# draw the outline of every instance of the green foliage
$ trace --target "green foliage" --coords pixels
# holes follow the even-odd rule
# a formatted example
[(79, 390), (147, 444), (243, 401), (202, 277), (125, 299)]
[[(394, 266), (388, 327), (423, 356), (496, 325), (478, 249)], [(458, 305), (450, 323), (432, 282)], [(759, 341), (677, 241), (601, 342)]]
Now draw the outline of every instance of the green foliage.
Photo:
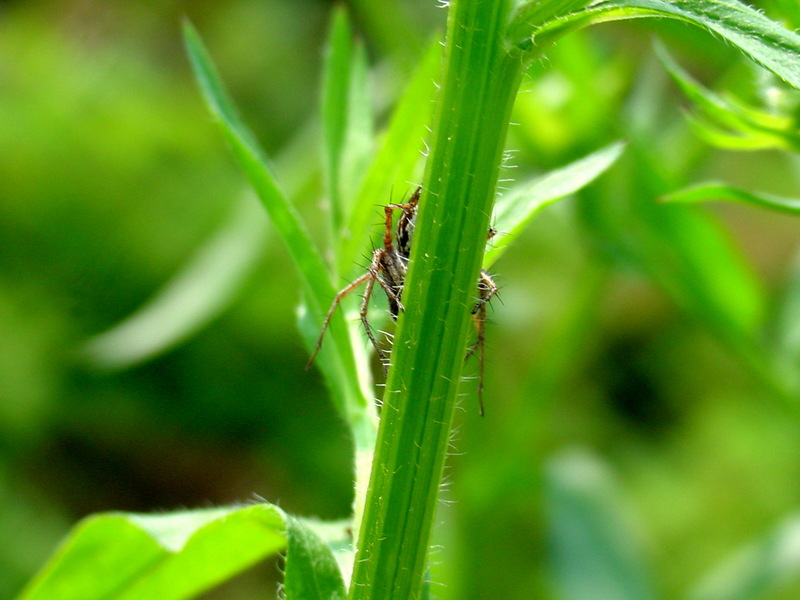
[(158, 515), (120, 514), (96, 515), (78, 525), (48, 566), (20, 596), (20, 600), (83, 598), (87, 600), (106, 599), (160, 598), (166, 600), (190, 598), (228, 579), (257, 562), (285, 550), (287, 561), (284, 586), (286, 599), (331, 600), (345, 597), (344, 586), (338, 566), (329, 548), (310, 528), (271, 505), (261, 504), (245, 507), (223, 507)]
[[(644, 600), (657, 597), (653, 590), (652, 579), (645, 567), (641, 523), (633, 523), (617, 485), (602, 463), (585, 452), (573, 451), (554, 457), (548, 466), (546, 484), (550, 518), (549, 529), (554, 548), (553, 561), (561, 596), (566, 600), (589, 600), (597, 597), (624, 600)], [(684, 597), (690, 600), (753, 600), (770, 597), (797, 579), (800, 572), (800, 556), (797, 551), (800, 530), (797, 516), (792, 516), (766, 535), (744, 548), (715, 568)]]
[(494, 227), (503, 234), (484, 255), (483, 268), (490, 268), (502, 254), (504, 250), (521, 234), (537, 213), (554, 202), (574, 194), (590, 183), (613, 165), (623, 151), (623, 146), (617, 143), (595, 153), (565, 167), (552, 171), (541, 177), (515, 185), (509, 194), (503, 196), (498, 200), (494, 215), (495, 220)]
[(662, 45), (656, 45), (658, 55), (665, 67), (684, 93), (702, 112), (703, 117), (692, 117), (698, 133), (711, 143), (722, 148), (737, 150), (750, 150), (775, 148), (798, 152), (800, 148), (800, 130), (794, 116), (746, 106), (733, 97), (725, 98), (718, 95), (698, 83), (674, 61)]
[[(383, 120), (381, 99), (372, 100), (366, 48), (353, 37), (347, 12), (337, 8), (328, 29), (321, 101), (322, 165), (308, 164), (309, 137), (299, 134), (295, 151), (282, 154), (289, 166), (276, 169), (232, 102), (195, 28), (184, 26), (186, 48), (198, 83), (219, 129), (292, 260), (302, 291), (298, 327), (306, 349), (312, 348), (335, 290), (355, 276), (382, 206), (417, 186), (426, 147), (422, 197), (378, 430), (369, 358), (355, 315), (356, 298), (346, 298), (334, 314), (318, 362), (338, 414), (354, 440), (356, 492), (351, 520), (311, 525), (268, 504), (147, 516), (130, 513), (103, 514), (83, 521), (20, 598), (188, 598), (221, 583), (265, 557), (286, 550), (284, 589), (287, 598), (345, 598), (350, 565), (349, 598), (416, 598), (428, 596), (429, 549), (468, 343), (479, 270), (492, 265), (541, 218), (555, 213), (544, 208), (580, 193), (577, 203), (552, 207), (577, 213), (581, 226), (556, 254), (562, 259), (579, 244), (589, 251), (580, 284), (572, 286), (534, 364), (529, 389), (519, 396), (538, 400), (528, 414), (541, 436), (551, 396), (589, 360), (585, 332), (598, 327), (597, 300), (615, 272), (632, 270), (661, 287), (677, 307), (716, 338), (740, 367), (796, 412), (796, 338), (767, 339), (769, 303), (751, 268), (714, 217), (691, 207), (656, 203), (659, 197), (677, 203), (722, 198), (796, 213), (795, 200), (745, 192), (729, 184), (685, 188), (694, 177), (688, 157), (700, 156), (679, 126), (652, 118), (659, 110), (653, 79), (640, 79), (621, 118), (625, 147), (604, 124), (619, 98), (606, 84), (606, 77), (625, 94), (629, 73), (618, 63), (592, 62), (585, 37), (571, 45), (560, 37), (592, 24), (642, 17), (675, 18), (718, 36), (791, 86), (800, 87), (800, 38), (735, 0), (557, 0), (549, 3), (502, 0), (452, 0), (443, 54), (437, 39), (419, 56), (379, 137), (373, 129)], [(588, 458), (566, 456), (547, 464), (545, 485), (555, 581), (564, 598), (650, 599), (659, 587), (646, 570), (615, 492), (600, 467)], [(83, 358), (96, 366), (122, 369), (146, 361), (187, 339), (230, 305), (264, 249), (264, 224), (243, 205), (184, 269), (136, 314), (84, 344)], [(564, 120), (570, 150), (547, 148), (534, 161), (568, 165), (511, 186), (494, 206), (513, 105), (523, 110), (527, 98), (516, 93), (526, 75), (535, 83), (531, 94), (544, 123), (547, 103), (572, 86), (582, 117)], [(700, 128), (726, 147), (796, 149), (796, 121), (719, 95), (696, 82), (661, 49), (662, 64), (709, 121)], [(790, 550), (797, 526), (791, 521), (757, 543), (693, 592), (692, 599), (759, 598), (797, 577), (798, 562)], [(479, 487), (487, 506), (475, 527), (501, 506), (512, 506), (519, 473), (527, 474), (540, 456), (509, 457), (494, 449)], [(311, 181), (320, 173), (327, 202), (327, 225), (316, 223), (294, 192), (303, 186)], [(569, 86), (536, 89), (537, 59), (551, 51)], [(467, 582), (480, 571), (466, 569), (460, 584), (469, 593), (506, 597), (496, 574), (473, 587)], [(784, 331), (795, 331), (797, 295), (787, 294)], [(525, 123), (516, 138), (533, 148), (546, 137)], [(673, 131), (681, 158), (669, 163), (662, 148)], [(269, 274), (283, 298), (289, 277), (272, 270)], [(543, 285), (528, 297), (543, 300), (552, 292)], [(501, 232), (485, 252), (490, 224)], [(501, 448), (515, 436), (491, 435)], [(503, 357), (514, 368), (511, 343)], [(337, 533), (324, 539), (316, 532), (328, 528)], [(355, 532), (353, 545), (342, 530)]]
[[(195, 30), (188, 23), (184, 28), (187, 48), (197, 77), (212, 112), (218, 119), (225, 137), (253, 187), (264, 205), (288, 249), (302, 278), (307, 299), (314, 314), (322, 315), (327, 301), (333, 294), (321, 256), (293, 206), (279, 188), (263, 156), (252, 136), (242, 124), (220, 82)], [(359, 447), (368, 443), (371, 438), (371, 429), (365, 408), (368, 404), (364, 388), (358, 381), (354, 355), (349, 338), (341, 336), (335, 339), (335, 359), (326, 360), (324, 370), (334, 396), (337, 408), (353, 430)], [(335, 315), (333, 322), (345, 326), (341, 315)], [(322, 320), (318, 318), (316, 323), (321, 327)], [(306, 339), (308, 346), (312, 345), (311, 339)]]
[(565, 600), (589, 600), (593, 598), (612, 598), (620, 600), (648, 600), (656, 597), (644, 566), (644, 548), (635, 534), (635, 526), (631, 523), (622, 498), (602, 464), (584, 453), (574, 450), (553, 458), (546, 468), (546, 500), (548, 505), (549, 525), (556, 579)]
[(527, 21), (521, 24), (513, 23), (511, 31), (522, 37), (516, 28), (524, 29), (525, 24), (531, 29), (531, 34), (543, 41), (559, 37), (568, 31), (598, 23), (624, 19), (655, 17), (675, 19), (695, 25), (721, 37), (753, 60), (796, 88), (800, 88), (800, 37), (736, 0), (677, 0), (670, 2), (663, 0), (605, 0), (541, 25)]
[(125, 599), (155, 597), (171, 600), (190, 598), (230, 577), (261, 559), (279, 552), (286, 546), (285, 518), (276, 508), (266, 505), (248, 507), (218, 508), (158, 515), (112, 514), (92, 516), (77, 526), (47, 567), (20, 596), (21, 600), (83, 598), (87, 600), (104, 598)]
[(664, 202), (689, 203), (702, 202), (716, 200), (740, 203), (769, 209), (793, 215), (800, 215), (800, 199), (779, 197), (775, 195), (764, 193), (753, 193), (728, 185), (720, 183), (707, 183), (696, 185), (674, 192), (663, 197)]

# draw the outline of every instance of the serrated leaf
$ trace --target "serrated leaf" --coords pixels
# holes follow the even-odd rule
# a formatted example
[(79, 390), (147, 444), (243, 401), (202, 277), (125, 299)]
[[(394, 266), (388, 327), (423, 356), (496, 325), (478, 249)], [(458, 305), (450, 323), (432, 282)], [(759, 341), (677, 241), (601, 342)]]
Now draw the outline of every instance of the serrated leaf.
[[(702, 110), (706, 118), (702, 119), (695, 117), (691, 122), (703, 133), (708, 130), (707, 139), (729, 149), (747, 149), (776, 147), (791, 150), (800, 149), (800, 138), (797, 133), (793, 120), (747, 106), (733, 97), (722, 97), (698, 83), (672, 58), (662, 44), (656, 42), (655, 49), (664, 67), (686, 96)], [(736, 134), (723, 132), (713, 121), (732, 130)]]
[[(320, 254), (294, 207), (280, 189), (262, 152), (251, 133), (242, 125), (196, 30), (187, 22), (184, 27), (185, 43), (193, 69), (211, 111), (215, 117), (234, 155), (268, 213), (277, 231), (282, 238), (300, 276), (312, 318), (316, 318), (320, 328), (329, 303), (335, 294)], [(319, 365), (331, 390), (336, 408), (354, 432), (356, 445), (368, 447), (372, 444), (372, 435), (364, 439), (357, 437), (369, 429), (370, 420), (367, 415), (370, 405), (367, 394), (358, 378), (353, 349), (348, 336), (332, 336), (331, 340), (321, 349)], [(340, 312), (333, 314), (332, 326), (345, 330), (346, 325)], [(314, 343), (306, 338), (305, 344), (309, 347)]]
[(158, 515), (110, 513), (90, 517), (79, 523), (50, 562), (22, 593), (18, 600), (139, 600), (143, 598), (157, 598), (161, 600), (178, 600), (190, 598), (217, 585), (261, 560), (282, 550), (286, 546), (285, 522), (283, 514), (273, 506), (263, 504), (254, 506), (217, 508)]
[[(675, 19), (695, 25), (727, 41), (757, 63), (769, 70), (794, 87), (800, 89), (800, 36), (784, 28), (750, 7), (735, 0), (601, 0), (582, 10), (551, 21), (538, 29), (531, 24), (528, 32), (523, 28), (517, 28), (518, 36), (522, 33), (533, 36), (534, 47), (531, 54), (541, 51), (557, 38), (573, 30), (604, 22), (646, 17), (654, 17)], [(521, 42), (512, 38), (513, 43)]]
[(650, 580), (642, 560), (642, 550), (634, 531), (632, 515), (624, 511), (624, 504), (605, 468), (596, 459), (582, 451), (572, 451), (558, 456), (549, 462), (546, 472), (546, 495), (553, 564), (560, 597), (566, 600), (595, 600), (599, 599), (628, 600), (649, 600), (655, 597)]
[(491, 244), (491, 248), (484, 254), (483, 268), (489, 268), (521, 233), (539, 211), (556, 201), (575, 193), (590, 183), (613, 165), (623, 152), (624, 144), (614, 143), (565, 167), (550, 172), (543, 176), (517, 185), (509, 192), (498, 199), (495, 208), (494, 225), (500, 234)]
[(90, 365), (96, 368), (115, 370), (128, 368), (153, 358), (182, 342), (218, 315), (231, 301), (261, 254), (265, 242), (266, 220), (252, 198), (248, 196), (237, 205), (227, 221), (214, 236), (203, 245), (179, 272), (140, 308), (112, 328), (89, 339), (82, 348), (82, 353)]
[(716, 568), (691, 592), (687, 596), (687, 600), (755, 600), (770, 597), (784, 587), (800, 578), (800, 516), (793, 516), (767, 535), (745, 548)]
[(741, 203), (795, 215), (800, 215), (800, 198), (787, 198), (761, 192), (755, 193), (723, 183), (716, 183), (712, 182), (694, 185), (666, 195), (660, 199), (665, 202), (678, 203), (695, 203), (713, 201), (723, 201)]

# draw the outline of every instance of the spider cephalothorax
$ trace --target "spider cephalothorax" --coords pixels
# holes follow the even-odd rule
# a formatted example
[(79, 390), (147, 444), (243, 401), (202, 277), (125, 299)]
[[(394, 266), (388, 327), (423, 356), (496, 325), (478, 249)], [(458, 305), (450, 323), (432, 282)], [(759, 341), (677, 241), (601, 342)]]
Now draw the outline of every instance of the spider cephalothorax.
[[(406, 203), (388, 204), (384, 208), (384, 224), (383, 245), (373, 251), (371, 262), (366, 272), (337, 293), (324, 320), (318, 340), (308, 363), (310, 367), (321, 347), (324, 336), (334, 312), (343, 299), (360, 285), (366, 283), (360, 309), (360, 317), (365, 330), (386, 371), (388, 356), (375, 337), (368, 319), (369, 302), (376, 282), (380, 285), (386, 295), (391, 316), (395, 320), (402, 309), (402, 295), (411, 249), (418, 205), (422, 188), (417, 188)], [(481, 270), (478, 285), (478, 297), (472, 311), (477, 333), (476, 342), (468, 349), (465, 359), (478, 351), (480, 367), (478, 390), (481, 414), (483, 414), (482, 392), (483, 388), (484, 340), (486, 313), (486, 305), (497, 292), (497, 286), (487, 271)], [(401, 212), (394, 235), (393, 245), (393, 213), (397, 210)], [(491, 238), (495, 232), (491, 228), (487, 238)]]

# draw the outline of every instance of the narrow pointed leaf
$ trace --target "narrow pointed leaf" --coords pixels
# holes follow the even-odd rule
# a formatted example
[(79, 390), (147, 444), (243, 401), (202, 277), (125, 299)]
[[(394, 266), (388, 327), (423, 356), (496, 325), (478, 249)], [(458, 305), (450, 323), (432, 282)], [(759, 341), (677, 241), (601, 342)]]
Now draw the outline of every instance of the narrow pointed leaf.
[[(294, 207), (280, 189), (262, 152), (251, 134), (242, 124), (195, 29), (187, 23), (184, 29), (187, 51), (198, 81), (212, 113), (216, 117), (222, 132), (234, 155), (267, 211), (277, 231), (281, 236), (300, 276), (311, 316), (316, 317), (320, 326), (334, 292), (321, 256)], [(358, 381), (353, 349), (348, 336), (333, 336), (321, 350), (319, 363), (333, 396), (337, 408), (356, 436), (356, 445), (369, 447), (372, 443), (371, 435), (361, 440), (361, 433), (370, 431), (367, 394)], [(345, 330), (346, 325), (341, 313), (333, 315), (332, 326)], [(306, 338), (306, 343), (309, 347), (314, 343)]]
[(329, 34), (323, 82), (322, 107), (324, 160), (327, 192), (329, 199), (333, 232), (338, 232), (351, 203), (347, 192), (359, 181), (372, 152), (372, 113), (369, 97), (366, 56), (363, 45), (354, 41), (345, 8), (340, 7), (335, 10)]
[(375, 157), (356, 196), (347, 226), (344, 231), (339, 250), (339, 272), (345, 277), (353, 274), (355, 266), (359, 264), (367, 253), (370, 233), (375, 223), (380, 222), (380, 207), (390, 202), (393, 193), (402, 196), (412, 191), (413, 184), (410, 180), (414, 175), (416, 166), (420, 163), (428, 134), (426, 127), (430, 126), (436, 82), (441, 68), (441, 46), (437, 40), (431, 44), (415, 71), (394, 110), (388, 127)]
[[(757, 147), (762, 148), (775, 147), (793, 150), (800, 149), (800, 140), (792, 119), (779, 116), (746, 106), (733, 98), (725, 98), (715, 93), (699, 83), (681, 67), (670, 55), (662, 44), (658, 43), (654, 45), (662, 64), (686, 96), (702, 110), (706, 118), (732, 130), (728, 135), (731, 140), (720, 140), (726, 147), (731, 148), (737, 145), (741, 148)], [(719, 135), (725, 135), (712, 124), (705, 125), (702, 121), (695, 118), (693, 124), (700, 129), (709, 129)]]
[(491, 248), (484, 254), (483, 268), (489, 268), (521, 233), (530, 222), (542, 209), (556, 201), (575, 193), (590, 183), (614, 164), (624, 149), (623, 143), (615, 143), (567, 166), (550, 172), (543, 176), (517, 185), (508, 193), (498, 199), (495, 209), (494, 225), (500, 234), (491, 242)]
[(115, 370), (128, 368), (153, 358), (177, 345), (215, 318), (232, 300), (251, 271), (265, 244), (266, 219), (254, 199), (248, 196), (237, 205), (226, 223), (209, 241), (205, 243), (179, 272), (145, 304), (111, 329), (89, 339), (81, 350), (89, 364), (96, 368)]
[(666, 195), (661, 199), (666, 202), (679, 203), (694, 203), (712, 201), (723, 201), (740, 203), (778, 211), (794, 215), (800, 215), (800, 198), (787, 198), (761, 192), (755, 193), (722, 183), (703, 183)]

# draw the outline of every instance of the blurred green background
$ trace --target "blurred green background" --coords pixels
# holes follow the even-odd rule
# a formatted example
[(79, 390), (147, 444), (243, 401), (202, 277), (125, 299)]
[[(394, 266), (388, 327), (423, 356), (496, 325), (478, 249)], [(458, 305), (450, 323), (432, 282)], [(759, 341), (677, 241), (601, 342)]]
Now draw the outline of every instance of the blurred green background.
[[(146, 302), (224, 224), (246, 189), (196, 90), (181, 43), (180, 20), (186, 16), (199, 28), (246, 120), (268, 151), (278, 156), (293, 143), (300, 149), (284, 171), (300, 181), (297, 203), (315, 231), (324, 232), (314, 143), (323, 42), (332, 3), (307, 0), (108, 2), (0, 2), (0, 540), (0, 597), (12, 597), (41, 566), (76, 520), (99, 510), (155, 511), (266, 498), (293, 513), (332, 519), (348, 516), (352, 490), (351, 450), (346, 429), (336, 418), (317, 372), (304, 370), (307, 358), (293, 324), (298, 295), (292, 266), (267, 224), (256, 262), (215, 319), (175, 348), (148, 362), (123, 371), (92, 367), (81, 349), (89, 338), (113, 326)], [(625, 174), (642, 167), (633, 151), (614, 174), (583, 196), (548, 208), (495, 268), (501, 289), (488, 326), (485, 418), (479, 419), (471, 386), (466, 386), (444, 498), (433, 559), (437, 598), (557, 598), (546, 532), (543, 469), (549, 458), (570, 447), (588, 447), (615, 475), (655, 580), (666, 598), (678, 595), (736, 548), (767, 531), (796, 508), (800, 499), (800, 415), (749, 368), (712, 323), (683, 306), (585, 222), (591, 205), (616, 206), (623, 194), (649, 193)], [(625, 24), (571, 36), (535, 65), (524, 85), (510, 141), (518, 179), (562, 165), (620, 137), (638, 136), (653, 171), (668, 173), (651, 203), (673, 183), (719, 178), (765, 191), (797, 197), (800, 167), (795, 157), (776, 151), (741, 153), (714, 151), (691, 134), (682, 112), (684, 101), (653, 56), (650, 37), (655, 30), (686, 67), (710, 86), (721, 78), (747, 97), (755, 79), (735, 52), (685, 26)], [(753, 281), (769, 323), (781, 299), (800, 235), (794, 218), (729, 204), (696, 209), (714, 221)], [(407, 74), (426, 41), (443, 28), (446, 12), (427, 1), (359, 1), (349, 6), (375, 66)], [(269, 597), (279, 570), (269, 563), (206, 596), (223, 598)], [(400, 81), (375, 76), (377, 104), (389, 102)], [(783, 2), (761, 5), (777, 19)], [(637, 216), (622, 211), (634, 230)]]

